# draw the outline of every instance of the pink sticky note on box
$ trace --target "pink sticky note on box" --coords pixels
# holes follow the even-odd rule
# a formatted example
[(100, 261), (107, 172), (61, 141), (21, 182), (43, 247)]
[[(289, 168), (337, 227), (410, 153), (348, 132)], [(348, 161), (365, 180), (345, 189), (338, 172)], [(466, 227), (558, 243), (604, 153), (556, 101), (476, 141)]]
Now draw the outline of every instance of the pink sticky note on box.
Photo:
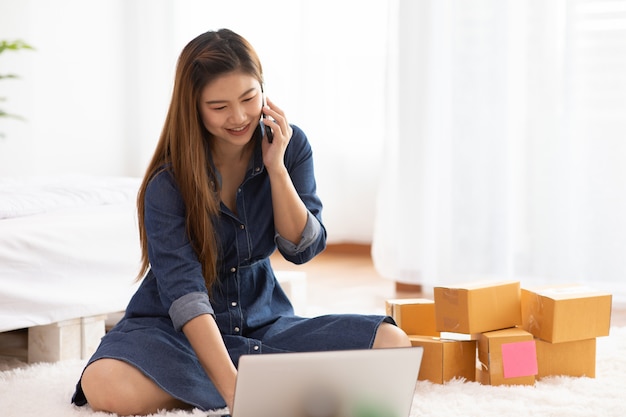
[(501, 345), (503, 372), (504, 378), (511, 378), (528, 376), (538, 374), (538, 369), (535, 340), (529, 340), (531, 341), (526, 341), (507, 343)]

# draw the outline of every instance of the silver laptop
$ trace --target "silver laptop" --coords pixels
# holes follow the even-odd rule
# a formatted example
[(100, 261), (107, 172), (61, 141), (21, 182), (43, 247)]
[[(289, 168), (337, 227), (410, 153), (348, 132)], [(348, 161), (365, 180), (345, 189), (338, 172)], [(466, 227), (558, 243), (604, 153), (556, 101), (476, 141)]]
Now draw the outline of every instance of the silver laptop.
[(241, 356), (239, 363), (232, 417), (409, 417), (423, 352), (423, 347), (402, 348), (252, 355)]

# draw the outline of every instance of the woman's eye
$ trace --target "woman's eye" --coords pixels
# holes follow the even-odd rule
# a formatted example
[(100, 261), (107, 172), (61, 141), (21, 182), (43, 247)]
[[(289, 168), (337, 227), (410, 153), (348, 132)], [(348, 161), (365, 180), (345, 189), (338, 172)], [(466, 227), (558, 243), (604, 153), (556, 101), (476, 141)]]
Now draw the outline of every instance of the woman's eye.
[(215, 107), (211, 109), (213, 110), (217, 110), (215, 111), (223, 110), (227, 107), (225, 106), (219, 106), (221, 107)]

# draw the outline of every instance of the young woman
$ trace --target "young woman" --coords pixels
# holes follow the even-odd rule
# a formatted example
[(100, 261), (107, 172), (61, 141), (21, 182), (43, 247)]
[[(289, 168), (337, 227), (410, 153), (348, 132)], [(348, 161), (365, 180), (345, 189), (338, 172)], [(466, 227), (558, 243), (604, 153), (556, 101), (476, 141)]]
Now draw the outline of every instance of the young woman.
[[(80, 406), (89, 403), (93, 409), (125, 415), (146, 415), (164, 409), (197, 407), (203, 410), (232, 407), (238, 360), (244, 354), (395, 347), (410, 346), (408, 338), (387, 316), (331, 315), (313, 318), (297, 317), (275, 277), (268, 257), (277, 249), (289, 261), (299, 264), (309, 261), (325, 248), (326, 234), (321, 218), (322, 205), (317, 195), (311, 148), (306, 136), (298, 127), (289, 124), (283, 111), (269, 100), (264, 107), (262, 65), (248, 41), (231, 31), (224, 29), (201, 34), (186, 46), (179, 57), (171, 103), (159, 141), (138, 195), (138, 214), (142, 252), (142, 283), (128, 305), (125, 316), (104, 338), (83, 372), (72, 401)], [(268, 140), (267, 129), (271, 129), (272, 141)]]

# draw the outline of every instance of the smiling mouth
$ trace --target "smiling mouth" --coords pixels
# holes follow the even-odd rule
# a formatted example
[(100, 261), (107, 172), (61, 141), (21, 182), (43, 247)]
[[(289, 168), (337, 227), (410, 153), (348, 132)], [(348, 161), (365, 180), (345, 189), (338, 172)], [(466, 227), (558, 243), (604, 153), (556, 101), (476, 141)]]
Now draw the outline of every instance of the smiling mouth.
[(247, 132), (249, 128), (250, 124), (246, 124), (246, 125), (239, 127), (226, 129), (230, 132), (235, 135), (241, 134)]

